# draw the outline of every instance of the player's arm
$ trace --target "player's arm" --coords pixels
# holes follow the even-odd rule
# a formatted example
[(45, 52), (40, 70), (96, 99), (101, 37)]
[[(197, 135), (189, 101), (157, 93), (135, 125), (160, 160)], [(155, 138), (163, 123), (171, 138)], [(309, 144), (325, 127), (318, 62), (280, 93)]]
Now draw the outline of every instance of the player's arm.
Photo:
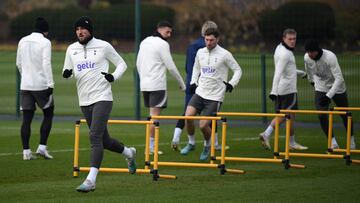
[(44, 70), (46, 79), (47, 79), (47, 86), (50, 88), (54, 88), (54, 83), (52, 70), (51, 59), (51, 41), (47, 42), (43, 50), (42, 60), (42, 66)]
[(335, 80), (331, 88), (327, 93), (326, 95), (328, 98), (332, 98), (336, 93), (338, 89), (340, 89), (341, 84), (344, 83), (344, 79), (338, 62), (337, 58), (334, 54), (329, 61), (330, 69), (331, 72)]
[(73, 72), (73, 66), (72, 61), (70, 57), (70, 54), (69, 47), (66, 52), (65, 58), (64, 65), (63, 69), (62, 74), (64, 78), (68, 78), (72, 76)]
[(199, 56), (198, 58), (199, 53), (198, 51), (195, 58), (194, 67), (193, 65), (192, 75), (190, 83), (191, 85), (194, 84), (197, 86), (198, 84), (198, 80), (200, 76), (200, 69)]
[(170, 73), (178, 82), (181, 90), (185, 91), (185, 84), (179, 72), (174, 63), (170, 53), (170, 48), (168, 44), (164, 44), (163, 48), (162, 46), (160, 52), (160, 56), (165, 66), (169, 71)]
[(126, 70), (127, 68), (127, 66), (124, 60), (123, 59), (109, 43), (108, 46), (106, 48), (106, 58), (115, 65), (116, 69), (115, 70), (111, 75), (113, 76), (114, 80), (116, 80), (121, 77)]
[(305, 54), (304, 59), (304, 65), (307, 76), (307, 78), (310, 83), (310, 84), (314, 85), (314, 81), (313, 77), (314, 73), (314, 68), (311, 68), (309, 58), (307, 55), (308, 54)]
[(281, 76), (283, 73), (288, 62), (288, 58), (285, 54), (284, 56), (280, 56), (280, 58), (275, 65), (275, 71), (273, 79), (272, 88), (270, 95), (273, 95), (278, 96), (278, 88)]
[(226, 65), (233, 71), (233, 75), (231, 79), (228, 83), (234, 87), (237, 85), (242, 75), (242, 70), (240, 66), (235, 59), (231, 53), (228, 53), (225, 61), (226, 61)]

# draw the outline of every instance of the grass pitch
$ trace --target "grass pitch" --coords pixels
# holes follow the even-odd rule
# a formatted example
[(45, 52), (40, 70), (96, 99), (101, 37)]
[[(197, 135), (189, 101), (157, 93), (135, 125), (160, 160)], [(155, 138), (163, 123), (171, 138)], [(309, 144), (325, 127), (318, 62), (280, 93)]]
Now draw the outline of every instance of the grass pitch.
[[(159, 167), (159, 173), (177, 175), (177, 180), (169, 180), (161, 179), (153, 181), (151, 175), (141, 174), (130, 175), (126, 173), (102, 173), (98, 175), (96, 188), (95, 192), (85, 194), (76, 192), (75, 188), (83, 181), (87, 174), (83, 172), (77, 179), (72, 177), (74, 133), (74, 121), (55, 121), (48, 144), (50, 152), (55, 158), (51, 160), (40, 159), (29, 161), (22, 161), (21, 142), (19, 134), (20, 121), (2, 121), (0, 140), (0, 202), (284, 202), (357, 202), (360, 195), (358, 189), (360, 185), (360, 165), (345, 165), (345, 160), (304, 158), (292, 157), (290, 163), (306, 164), (307, 169), (293, 169), (285, 170), (282, 164), (235, 162), (226, 162), (227, 168), (242, 169), (246, 171), (244, 175), (231, 174), (219, 175), (219, 169), (197, 168)], [(230, 123), (228, 130), (228, 145), (232, 148), (226, 153), (230, 156), (259, 157), (271, 157), (272, 152), (263, 150), (256, 136), (265, 127), (257, 124), (252, 126), (246, 123)], [(137, 158), (138, 168), (144, 168), (144, 127), (125, 125), (111, 125), (109, 129), (112, 136), (122, 140), (127, 146), (134, 146), (138, 149)], [(170, 150), (170, 145), (174, 124), (160, 124), (160, 149), (166, 153), (159, 158), (160, 161), (176, 161), (197, 162), (202, 148), (201, 137), (198, 130), (196, 137), (197, 142), (196, 149), (186, 157)], [(319, 127), (304, 127), (296, 126), (297, 142), (309, 146), (308, 152), (324, 153), (326, 149), (326, 140)], [(89, 143), (86, 126), (82, 124), (80, 143), (80, 166), (89, 166)], [(122, 156), (111, 152), (105, 152), (102, 167), (126, 167), (126, 162)], [(36, 149), (39, 138), (38, 133), (40, 123), (38, 119), (33, 122), (31, 144), (32, 151)], [(335, 128), (335, 132), (338, 136), (338, 142), (344, 147), (344, 130)], [(284, 132), (282, 128), (280, 146), (284, 145)], [(187, 139), (184, 133), (181, 139), (183, 147)], [(352, 159), (360, 159), (360, 155), (354, 155)]]

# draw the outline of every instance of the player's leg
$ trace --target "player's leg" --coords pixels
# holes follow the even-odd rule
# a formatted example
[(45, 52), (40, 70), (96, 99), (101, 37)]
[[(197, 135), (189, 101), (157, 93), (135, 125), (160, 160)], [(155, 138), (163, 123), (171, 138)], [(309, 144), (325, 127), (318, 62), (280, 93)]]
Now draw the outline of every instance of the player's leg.
[[(173, 137), (171, 147), (172, 145), (173, 150), (178, 151), (179, 149), (180, 137), (182, 132), (185, 125), (185, 120), (181, 119), (180, 118), (177, 122), (176, 127), (175, 126)], [(185, 114), (186, 108), (193, 94), (189, 94), (187, 93), (185, 97), (185, 103), (183, 117)]]
[(30, 139), (31, 135), (31, 125), (36, 107), (35, 106), (35, 100), (30, 91), (25, 91), (21, 90), (21, 109), (23, 113), (22, 125), (21, 126), (21, 137), (23, 149), (23, 160), (28, 160), (35, 159), (35, 158), (32, 154), (29, 144)]
[[(341, 94), (335, 94), (333, 98), (334, 102), (335, 102), (336, 106), (341, 107), (348, 107), (349, 105), (347, 95), (347, 93), (345, 92)], [(353, 120), (351, 120), (351, 141), (350, 145), (351, 149), (355, 149), (356, 147), (355, 138), (353, 132)], [(348, 120), (346, 115), (341, 115), (341, 116), (343, 123), (344, 127), (347, 129)]]

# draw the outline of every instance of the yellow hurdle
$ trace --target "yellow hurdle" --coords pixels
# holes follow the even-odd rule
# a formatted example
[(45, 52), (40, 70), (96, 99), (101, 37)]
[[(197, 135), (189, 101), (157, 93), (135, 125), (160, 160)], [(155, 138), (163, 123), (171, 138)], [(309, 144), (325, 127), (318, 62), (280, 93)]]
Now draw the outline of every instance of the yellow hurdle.
[[(222, 127), (223, 133), (226, 132), (226, 121), (223, 121), (221, 117), (213, 116), (151, 116), (149, 119), (158, 121), (159, 120), (180, 120), (178, 119), (187, 120), (211, 120), (212, 125), (211, 138), (211, 145), (210, 156), (211, 158), (209, 163), (199, 163), (177, 162), (162, 162), (155, 159), (155, 152), (154, 155), (154, 162), (149, 163), (154, 166), (154, 170), (159, 166), (183, 167), (190, 167), (213, 168), (219, 168), (220, 170), (220, 174), (225, 174), (225, 172), (240, 174), (244, 174), (245, 172), (244, 170), (234, 169), (226, 169), (225, 166), (225, 146), (223, 143), (221, 151), (222, 156), (222, 160), (220, 164), (216, 164), (213, 162), (217, 159), (215, 159), (215, 131), (216, 121), (222, 120)], [(158, 146), (159, 139), (155, 139), (155, 149), (157, 145)], [(224, 133), (222, 139), (223, 141), (224, 139)]]
[[(153, 174), (153, 180), (157, 180), (158, 178), (171, 179), (176, 179), (176, 176), (172, 175), (168, 175), (158, 174), (157, 164), (153, 165), (157, 166), (152, 169), (149, 168), (150, 157), (149, 156), (149, 145), (148, 141), (150, 136), (150, 125), (156, 125), (155, 130), (155, 138), (158, 137), (159, 130), (158, 129), (158, 123), (151, 121), (145, 121), (125, 120), (108, 120), (108, 124), (135, 124), (146, 125), (146, 136), (145, 159), (145, 169), (137, 169), (135, 173), (142, 174)], [(88, 167), (79, 167), (79, 153), (80, 131), (80, 123), (86, 123), (85, 119), (80, 120), (76, 121), (75, 128), (75, 136), (74, 151), (73, 176), (78, 178), (79, 172), (86, 172), (91, 169)], [(128, 168), (109, 168), (101, 167), (98, 171), (105, 172), (112, 172), (129, 173)], [(153, 156), (157, 156), (157, 152)], [(159, 147), (156, 144), (155, 147)], [(157, 163), (157, 160), (153, 161)]]
[[(360, 111), (360, 107), (334, 107), (333, 109), (337, 111)], [(333, 152), (339, 152), (344, 153), (346, 152), (346, 148), (344, 149), (333, 149)], [(358, 149), (350, 149), (350, 152), (353, 153), (360, 153), (360, 150)], [(356, 162), (352, 161), (354, 162), (352, 163), (358, 163)]]
[[(284, 113), (305, 114), (327, 114), (329, 115), (329, 119), (328, 140), (328, 154), (306, 153), (289, 153), (289, 156), (305, 157), (316, 158), (331, 158), (335, 159), (344, 158), (347, 165), (350, 165), (351, 162), (357, 162), (357, 160), (351, 160), (350, 157), (350, 153), (351, 153), (350, 149), (351, 127), (352, 116), (348, 113), (343, 111), (329, 111), (307, 110), (294, 110), (282, 109), (281, 108), (280, 113)], [(348, 129), (346, 135), (346, 149), (344, 150), (346, 154), (345, 155), (341, 155), (329, 154), (329, 153), (337, 150), (331, 149), (332, 132), (333, 126), (333, 115), (346, 115), (348, 123), (347, 128)], [(280, 155), (284, 155), (284, 153), (280, 153)]]
[[(223, 157), (216, 157), (216, 160), (247, 162), (252, 162), (273, 163), (277, 163), (284, 164), (285, 169), (292, 168), (305, 168), (305, 166), (304, 165), (294, 164), (290, 164), (289, 157), (288, 152), (289, 154), (289, 147), (290, 123), (290, 119), (287, 118), (286, 114), (274, 113), (258, 113), (236, 112), (219, 112), (215, 115), (220, 116), (228, 116), (235, 117), (233, 116), (244, 117), (275, 117), (276, 119), (275, 125), (274, 148), (274, 157), (272, 158), (267, 158), (245, 157), (226, 157), (225, 154), (225, 150), (222, 154), (225, 156)], [(286, 118), (286, 138), (285, 144), (286, 142), (285, 150), (287, 154), (284, 159), (278, 159), (279, 153), (279, 147), (278, 143), (279, 139), (279, 120), (281, 117)], [(226, 146), (226, 131), (223, 132), (223, 137), (222, 146)]]

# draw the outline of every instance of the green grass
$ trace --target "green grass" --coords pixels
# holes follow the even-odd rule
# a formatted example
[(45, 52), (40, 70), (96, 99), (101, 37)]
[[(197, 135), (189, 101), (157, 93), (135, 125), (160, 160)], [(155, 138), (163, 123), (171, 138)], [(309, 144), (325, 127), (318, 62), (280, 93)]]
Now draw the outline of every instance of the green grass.
[[(22, 161), (21, 144), (19, 132), (21, 121), (7, 121), (1, 120), (0, 133), (0, 202), (284, 202), (357, 202), (360, 195), (359, 189), (360, 183), (360, 165), (345, 165), (345, 160), (304, 158), (294, 157), (290, 159), (291, 163), (305, 164), (307, 169), (293, 169), (285, 170), (281, 164), (236, 162), (226, 162), (227, 168), (242, 169), (246, 171), (244, 175), (230, 174), (220, 175), (218, 169), (198, 168), (159, 167), (160, 174), (169, 174), (178, 176), (177, 180), (169, 180), (161, 179), (153, 182), (150, 175), (141, 174), (130, 175), (126, 173), (102, 173), (98, 175), (96, 192), (82, 194), (75, 191), (76, 186), (80, 184), (87, 175), (81, 172), (79, 178), (72, 178), (74, 131), (74, 121), (55, 121), (48, 145), (51, 153), (55, 158), (51, 160), (38, 159), (31, 161)], [(228, 130), (228, 145), (232, 148), (227, 152), (227, 156), (259, 157), (271, 157), (272, 152), (261, 149), (257, 135), (265, 126), (254, 126), (243, 124), (230, 123)], [(136, 146), (138, 152), (137, 161), (139, 169), (144, 167), (144, 127), (128, 125), (112, 125), (109, 127), (111, 135), (121, 140), (128, 146)], [(197, 162), (202, 146), (200, 133), (196, 135), (197, 143), (197, 149), (187, 156), (182, 156), (170, 150), (170, 143), (174, 124), (160, 123), (160, 149), (166, 153), (160, 157), (159, 161), (176, 161)], [(297, 141), (310, 147), (309, 152), (321, 153), (325, 152), (326, 140), (319, 127), (295, 127)], [(80, 166), (88, 166), (89, 160), (89, 144), (86, 127), (82, 124), (80, 143)], [(105, 152), (102, 167), (127, 167), (124, 158), (115, 153)], [(33, 123), (32, 130), (31, 148), (35, 150), (39, 139), (38, 132), (40, 122), (37, 118)], [(344, 131), (342, 127), (334, 130), (338, 137), (338, 143), (344, 147)], [(284, 145), (284, 129), (281, 129), (280, 147)], [(182, 145), (186, 143), (187, 137), (182, 135)], [(353, 155), (352, 159), (360, 159), (360, 155)]]
[[(223, 111), (262, 112), (261, 66), (259, 54), (252, 54), (244, 55), (234, 54), (235, 57), (242, 68), (243, 72), (243, 76), (238, 85), (232, 93), (227, 93), (222, 108)], [(65, 52), (54, 51), (52, 61), (55, 84), (55, 102), (56, 106), (55, 111), (55, 115), (71, 115), (82, 116), (79, 108), (75, 84), (75, 80), (66, 80), (62, 78), (61, 74), (63, 66)], [(128, 66), (128, 68), (123, 77), (112, 85), (114, 97), (114, 102), (112, 116), (123, 117), (134, 117), (135, 113), (135, 100), (134, 81), (135, 57), (133, 53), (121, 53)], [(1, 93), (0, 98), (3, 104), (0, 110), (0, 114), (15, 114), (15, 86), (16, 82), (15, 71), (15, 64), (16, 52), (12, 51), (0, 51), (0, 58), (2, 69), (0, 76), (0, 89)], [(340, 55), (339, 60), (348, 90), (349, 101), (351, 106), (360, 106), (360, 96), (359, 92), (360, 84), (360, 57), (353, 55)], [(163, 114), (172, 115), (179, 115), (183, 112), (184, 94), (178, 89), (176, 80), (168, 73), (168, 94), (169, 100), (167, 109), (163, 111)], [(314, 109), (313, 101), (314, 97), (312, 88), (307, 81), (308, 80), (298, 79), (299, 109)], [(274, 68), (272, 55), (266, 55), (266, 93), (270, 93)], [(174, 54), (174, 60), (183, 77), (185, 77), (184, 68), (185, 56), (181, 54)], [(316, 116), (310, 116), (298, 115), (297, 120), (317, 121)], [(273, 103), (266, 97), (266, 106), (268, 112), (273, 112)], [(303, 56), (298, 55), (296, 59), (299, 69), (303, 69)], [(148, 114), (148, 110), (144, 108), (141, 95), (141, 114), (144, 119)], [(356, 113), (353, 119), (358, 122), (360, 119), (360, 115)]]

